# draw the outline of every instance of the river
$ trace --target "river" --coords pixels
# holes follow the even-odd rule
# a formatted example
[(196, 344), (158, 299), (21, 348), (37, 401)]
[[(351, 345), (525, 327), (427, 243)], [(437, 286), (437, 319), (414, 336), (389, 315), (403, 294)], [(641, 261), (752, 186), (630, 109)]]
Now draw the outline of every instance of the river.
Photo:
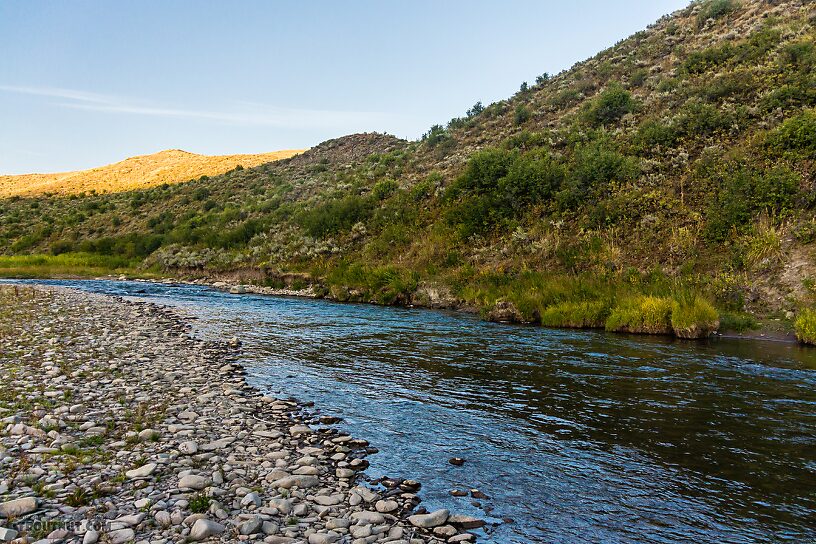
[[(268, 394), (313, 402), (325, 414), (344, 418), (339, 427), (379, 448), (367, 473), (375, 478), (384, 474), (421, 480), (423, 504), (478, 516), (491, 522), (480, 534), (480, 542), (499, 544), (537, 542), (799, 542), (816, 540), (816, 350), (789, 343), (724, 339), (695, 342), (664, 338), (493, 324), (463, 314), (256, 295), (232, 295), (206, 287), (135, 282), (39, 281), (170, 305), (194, 319), (194, 333), (208, 339), (241, 338), (248, 381)], [(452, 497), (451, 489), (482, 491), (489, 498)], [(461, 467), (449, 464), (452, 456), (467, 460)]]

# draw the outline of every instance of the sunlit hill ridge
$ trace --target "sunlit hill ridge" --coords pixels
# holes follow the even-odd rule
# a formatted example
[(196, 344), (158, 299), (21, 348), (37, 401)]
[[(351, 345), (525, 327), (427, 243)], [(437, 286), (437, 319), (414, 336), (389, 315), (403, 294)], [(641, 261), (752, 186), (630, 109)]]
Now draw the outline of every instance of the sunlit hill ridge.
[(20, 195), (35, 195), (48, 193), (68, 195), (85, 192), (110, 193), (147, 188), (164, 184), (172, 184), (186, 181), (203, 176), (212, 176), (222, 174), (238, 166), (252, 167), (296, 155), (304, 150), (284, 150), (258, 154), (248, 154), (209, 156), (173, 149), (152, 154), (132, 157), (116, 163), (87, 170), (45, 174), (32, 174), (0, 176), (0, 197)]

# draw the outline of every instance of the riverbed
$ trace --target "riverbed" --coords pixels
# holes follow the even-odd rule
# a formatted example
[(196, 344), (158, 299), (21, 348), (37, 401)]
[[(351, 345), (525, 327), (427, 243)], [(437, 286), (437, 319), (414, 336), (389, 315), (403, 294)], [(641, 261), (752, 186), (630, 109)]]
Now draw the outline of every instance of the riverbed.
[[(479, 541), (499, 544), (535, 542), (799, 542), (816, 538), (816, 350), (790, 343), (724, 339), (699, 342), (487, 323), (464, 314), (257, 295), (233, 295), (207, 287), (136, 282), (66, 280), (41, 282), (136, 298), (171, 306), (194, 319), (194, 333), (208, 339), (240, 338), (249, 382), (270, 394), (312, 402), (324, 413), (344, 418), (339, 427), (381, 449), (370, 458), (370, 476), (390, 475), (417, 479), (424, 484), (420, 493), (430, 511), (438, 506), (481, 517), (489, 522)], [(488, 498), (452, 497), (453, 490), (483, 492)], [(454, 456), (466, 460), (461, 467), (447, 462)]]

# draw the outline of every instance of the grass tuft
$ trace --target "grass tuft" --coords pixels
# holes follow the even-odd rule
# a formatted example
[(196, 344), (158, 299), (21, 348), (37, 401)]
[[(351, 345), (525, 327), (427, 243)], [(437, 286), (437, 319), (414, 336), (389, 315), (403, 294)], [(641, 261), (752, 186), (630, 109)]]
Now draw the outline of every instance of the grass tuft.
[(794, 324), (796, 336), (799, 341), (806, 344), (816, 345), (816, 310), (812, 309), (805, 309), (798, 316)]

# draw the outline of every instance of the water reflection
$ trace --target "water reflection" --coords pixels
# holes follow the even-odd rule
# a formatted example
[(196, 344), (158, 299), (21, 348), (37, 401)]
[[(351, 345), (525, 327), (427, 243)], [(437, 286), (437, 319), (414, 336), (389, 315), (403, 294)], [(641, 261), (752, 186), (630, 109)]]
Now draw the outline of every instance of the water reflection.
[[(143, 298), (177, 306), (197, 319), (197, 332), (207, 337), (241, 336), (250, 380), (271, 393), (311, 400), (345, 419), (342, 426), (382, 448), (372, 459), (371, 475), (389, 471), (424, 481), (423, 496), (430, 507), (442, 505), (483, 517), (487, 514), (464, 498), (449, 497), (449, 489), (478, 487), (491, 497), (481, 505), (496, 508), (487, 516), (496, 523), (506, 516), (516, 521), (500, 525), (484, 541), (499, 543), (589, 541), (644, 542), (716, 541), (745, 542), (816, 540), (816, 373), (816, 351), (785, 343), (721, 340), (701, 343), (590, 332), (502, 326), (448, 313), (253, 296), (233, 296), (204, 288), (120, 282), (59, 282), (91, 290)], [(446, 460), (454, 455), (468, 459), (463, 467), (452, 467)]]

